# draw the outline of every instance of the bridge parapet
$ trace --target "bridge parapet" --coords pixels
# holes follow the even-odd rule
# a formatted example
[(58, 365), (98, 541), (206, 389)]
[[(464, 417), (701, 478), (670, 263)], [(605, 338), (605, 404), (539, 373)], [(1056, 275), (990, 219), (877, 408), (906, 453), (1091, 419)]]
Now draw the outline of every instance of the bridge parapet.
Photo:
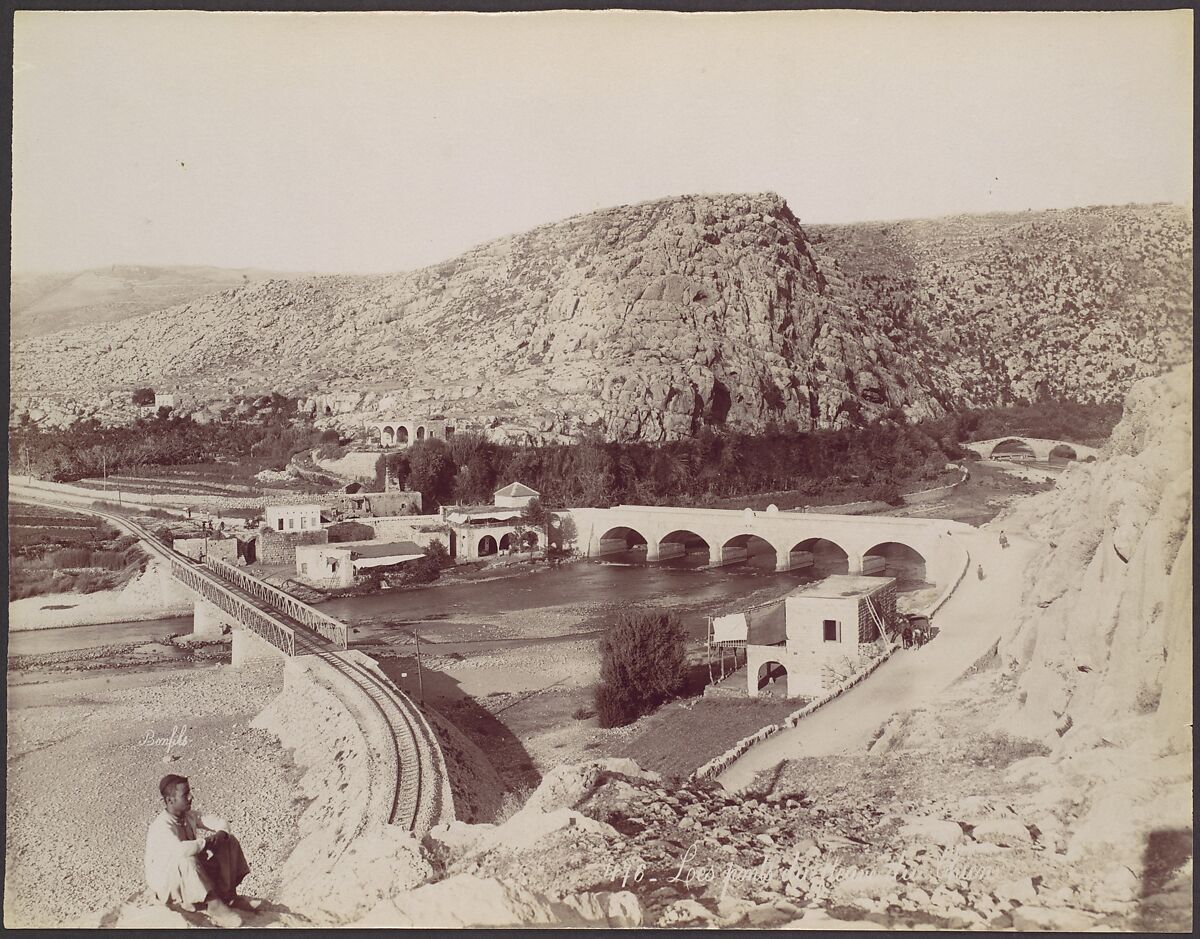
[(296, 637), (293, 629), (275, 617), (249, 604), (205, 572), (185, 561), (172, 559), (172, 576), (233, 619), (290, 657), (296, 655)]
[(226, 562), (206, 556), (204, 564), (221, 577), (248, 593), (268, 603), (294, 620), (306, 626), (343, 650), (348, 649), (348, 629), (346, 625), (303, 602), (282, 590), (271, 585)]

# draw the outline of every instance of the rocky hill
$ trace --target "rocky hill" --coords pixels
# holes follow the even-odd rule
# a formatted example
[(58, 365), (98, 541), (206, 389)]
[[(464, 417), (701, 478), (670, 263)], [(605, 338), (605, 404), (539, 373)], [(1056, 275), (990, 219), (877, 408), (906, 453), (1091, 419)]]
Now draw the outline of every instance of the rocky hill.
[(286, 276), (252, 269), (237, 270), (207, 267), (179, 266), (170, 267), (114, 265), (110, 267), (69, 273), (43, 274), (13, 274), (10, 286), (10, 325), (12, 339), (18, 339), (115, 322), (192, 301), (204, 295)]
[(171, 384), (199, 403), (247, 387), (326, 396), (333, 418), (349, 426), (379, 413), (442, 413), (509, 420), (533, 439), (560, 439), (591, 426), (616, 439), (674, 440), (710, 425), (756, 429), (772, 419), (810, 427), (838, 426), (901, 410), (914, 419), (940, 416), (948, 409), (1053, 394), (1089, 401), (1118, 399), (1137, 377), (1159, 373), (1190, 354), (1191, 222), (1185, 209), (1169, 206), (1101, 208), (889, 224), (803, 228), (783, 198), (765, 194), (674, 198), (582, 215), (486, 244), (441, 265), (387, 277), (321, 277), (238, 288), (120, 323), (18, 341), (12, 352), (12, 384), (19, 410), (69, 388), (87, 414), (113, 387)]

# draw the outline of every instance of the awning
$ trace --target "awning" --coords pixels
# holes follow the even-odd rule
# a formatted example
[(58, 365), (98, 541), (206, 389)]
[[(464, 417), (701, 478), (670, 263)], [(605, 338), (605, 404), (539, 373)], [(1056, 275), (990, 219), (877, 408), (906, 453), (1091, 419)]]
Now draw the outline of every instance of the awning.
[(712, 623), (713, 629), (713, 642), (746, 641), (748, 637), (748, 625), (745, 613), (736, 613), (714, 618)]

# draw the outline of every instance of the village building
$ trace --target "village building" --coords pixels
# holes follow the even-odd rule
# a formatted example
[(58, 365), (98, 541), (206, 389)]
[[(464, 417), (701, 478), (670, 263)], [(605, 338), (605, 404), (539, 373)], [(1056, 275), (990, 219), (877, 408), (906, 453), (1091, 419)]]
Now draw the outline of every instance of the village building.
[(895, 578), (860, 575), (835, 575), (800, 587), (783, 598), (742, 612), (714, 618), (710, 625), (710, 654), (744, 653), (746, 691), (751, 698), (766, 693), (792, 698), (817, 698), (867, 666), (873, 660), (886, 652), (888, 642), (898, 629)]
[(366, 541), (296, 546), (295, 552), (296, 574), (308, 582), (326, 588), (339, 588), (352, 586), (365, 572), (397, 566), (426, 556), (423, 549), (412, 541), (382, 542)]
[(524, 508), (535, 499), (540, 498), (540, 493), (533, 489), (518, 482), (514, 483), (494, 492), (494, 504), (499, 507)]
[(357, 486), (353, 492), (345, 491), (336, 495), (325, 507), (329, 516), (341, 519), (402, 516), (407, 515), (417, 516), (421, 514), (422, 506), (422, 495), (419, 491), (409, 490), (393, 490), (382, 492), (368, 492)]
[(273, 531), (282, 532), (289, 532), (321, 529), (321, 506), (314, 504), (302, 504), (300, 505), (283, 505), (267, 506), (264, 510), (265, 525)]
[(195, 561), (202, 561), (207, 557), (212, 557), (235, 565), (242, 553), (238, 539), (231, 537), (181, 537), (172, 539), (171, 546), (173, 550)]
[(540, 494), (517, 481), (494, 492), (494, 503), (489, 505), (443, 507), (442, 513), (449, 535), (449, 553), (460, 564), (512, 551), (533, 550), (541, 547), (539, 531), (521, 523), (528, 504)]

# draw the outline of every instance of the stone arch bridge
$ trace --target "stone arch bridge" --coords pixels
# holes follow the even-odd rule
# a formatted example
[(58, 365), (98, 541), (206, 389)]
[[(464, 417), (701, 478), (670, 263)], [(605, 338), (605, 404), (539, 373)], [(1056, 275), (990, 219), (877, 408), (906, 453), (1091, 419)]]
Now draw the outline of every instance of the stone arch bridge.
[(747, 559), (751, 538), (765, 542), (774, 553), (776, 571), (789, 571), (805, 563), (804, 556), (817, 541), (830, 542), (846, 554), (848, 573), (864, 572), (864, 558), (897, 545), (919, 555), (926, 568), (926, 579), (940, 585), (952, 581), (960, 571), (967, 555), (953, 535), (973, 532), (970, 525), (941, 519), (856, 516), (791, 512), (624, 505), (606, 509), (572, 509), (580, 550), (591, 558), (622, 552), (639, 539), (646, 542), (646, 560), (652, 563), (685, 554), (687, 542), (702, 539), (708, 548), (710, 566), (723, 566)]
[(1076, 460), (1085, 460), (1089, 457), (1099, 459), (1100, 451), (1095, 448), (1066, 441), (1018, 436), (1009, 436), (980, 441), (964, 442), (961, 446), (974, 452), (984, 459), (991, 459), (997, 448), (1004, 447), (1007, 453), (1031, 453), (1034, 459), (1043, 462), (1048, 461), (1052, 451), (1060, 447), (1072, 451)]

